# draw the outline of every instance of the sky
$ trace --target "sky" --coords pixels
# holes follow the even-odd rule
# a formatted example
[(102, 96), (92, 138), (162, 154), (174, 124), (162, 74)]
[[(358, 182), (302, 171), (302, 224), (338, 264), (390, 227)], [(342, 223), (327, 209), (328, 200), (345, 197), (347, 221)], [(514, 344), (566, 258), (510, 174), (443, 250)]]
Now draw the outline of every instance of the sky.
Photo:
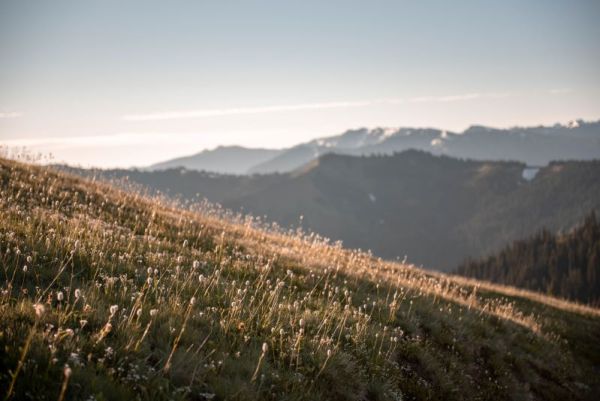
[(118, 167), (141, 166), (222, 145), (279, 148), (361, 127), (435, 127), (460, 132), (474, 123), (498, 127), (563, 123), (573, 119), (600, 120), (600, 2), (596, 0), (412, 1), (97, 1), (85, 0), (61, 1), (0, 0), (0, 145), (53, 156), (52, 160), (85, 166)]

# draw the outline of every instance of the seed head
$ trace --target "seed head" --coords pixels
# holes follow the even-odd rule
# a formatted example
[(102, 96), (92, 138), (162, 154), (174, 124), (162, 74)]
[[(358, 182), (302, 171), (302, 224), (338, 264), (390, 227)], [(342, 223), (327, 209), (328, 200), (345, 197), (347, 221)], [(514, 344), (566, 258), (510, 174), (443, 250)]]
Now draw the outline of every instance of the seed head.
[(34, 305), (35, 313), (38, 318), (40, 318), (43, 316), (45, 312), (45, 308), (43, 304), (42, 304), (39, 303)]

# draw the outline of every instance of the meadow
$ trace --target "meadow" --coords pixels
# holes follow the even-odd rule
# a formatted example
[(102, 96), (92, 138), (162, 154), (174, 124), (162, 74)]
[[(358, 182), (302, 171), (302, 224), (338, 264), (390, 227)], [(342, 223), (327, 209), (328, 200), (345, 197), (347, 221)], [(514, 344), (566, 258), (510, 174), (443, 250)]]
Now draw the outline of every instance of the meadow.
[(356, 400), (467, 400), (596, 399), (600, 394), (600, 309), (532, 292), (428, 271), (407, 264), (386, 261), (311, 233), (287, 230), (249, 216), (235, 215), (215, 205), (178, 202), (24, 162), (0, 159), (0, 393), (5, 400)]

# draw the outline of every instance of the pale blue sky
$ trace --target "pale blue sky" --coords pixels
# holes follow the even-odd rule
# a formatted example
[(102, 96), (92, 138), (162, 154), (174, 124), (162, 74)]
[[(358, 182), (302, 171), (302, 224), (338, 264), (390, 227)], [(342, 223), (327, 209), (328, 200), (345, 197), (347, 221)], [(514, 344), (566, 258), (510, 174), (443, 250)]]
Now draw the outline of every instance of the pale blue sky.
[(142, 165), (224, 144), (267, 147), (280, 147), (362, 126), (431, 126), (459, 131), (474, 123), (498, 126), (550, 124), (576, 118), (599, 119), (600, 111), (600, 2), (596, 0), (549, 1), (278, 1), (52, 1), (0, 0), (0, 141), (8, 146), (25, 145), (36, 151), (53, 152), (57, 160), (86, 165), (117, 166)]

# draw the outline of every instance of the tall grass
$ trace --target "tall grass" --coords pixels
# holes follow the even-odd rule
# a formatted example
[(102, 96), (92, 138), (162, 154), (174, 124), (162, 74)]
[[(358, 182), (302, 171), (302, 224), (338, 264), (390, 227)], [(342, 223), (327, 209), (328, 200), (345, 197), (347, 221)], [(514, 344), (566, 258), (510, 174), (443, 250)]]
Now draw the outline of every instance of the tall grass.
[[(5, 353), (0, 358), (0, 385), (7, 399), (309, 399), (502, 398), (546, 395), (578, 399), (594, 391), (596, 382), (588, 377), (588, 367), (566, 352), (559, 334), (547, 329), (541, 316), (521, 311), (518, 301), (503, 297), (503, 288), (426, 272), (401, 264), (382, 261), (367, 253), (349, 250), (316, 235), (288, 231), (208, 205), (182, 205), (32, 165), (0, 159), (0, 265), (2, 280), (0, 299), (0, 343)], [(554, 301), (551, 305), (596, 325), (597, 310), (575, 306), (565, 301)], [(481, 294), (482, 288), (501, 295)]]

